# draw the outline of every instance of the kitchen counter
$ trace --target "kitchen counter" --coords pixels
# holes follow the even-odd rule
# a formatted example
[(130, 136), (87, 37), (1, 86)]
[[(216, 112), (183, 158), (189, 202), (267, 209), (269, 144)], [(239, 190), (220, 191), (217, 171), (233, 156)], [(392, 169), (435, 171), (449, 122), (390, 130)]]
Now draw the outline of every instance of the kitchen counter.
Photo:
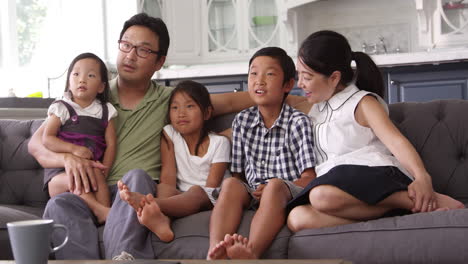
[(468, 48), (460, 49), (454, 49), (436, 50), (418, 52), (375, 55), (371, 56), (376, 64), (380, 67), (402, 66), (409, 65), (435, 64), (455, 62), (468, 61)]
[[(468, 47), (464, 48), (450, 49), (436, 49), (429, 51), (406, 53), (384, 54), (371, 56), (375, 62), (380, 67), (387, 67), (413, 65), (434, 64), (446, 63), (464, 61), (468, 61)], [(172, 66), (169, 68), (163, 69), (156, 73), (154, 78), (162, 80), (163, 79), (178, 79), (198, 77), (228, 76), (237, 75), (243, 75), (247, 74), (248, 68), (248, 61), (244, 62), (221, 64), (194, 65), (186, 66)]]

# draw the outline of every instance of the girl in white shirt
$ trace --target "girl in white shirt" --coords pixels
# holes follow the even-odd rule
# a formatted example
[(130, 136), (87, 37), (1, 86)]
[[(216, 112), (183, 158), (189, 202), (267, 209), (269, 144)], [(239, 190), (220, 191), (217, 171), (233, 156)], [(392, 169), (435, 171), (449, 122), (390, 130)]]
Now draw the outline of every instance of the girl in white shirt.
[[(107, 69), (103, 61), (93, 53), (84, 53), (77, 56), (71, 63), (68, 70), (65, 92), (63, 98), (54, 102), (49, 108), (43, 136), (43, 142), (45, 147), (54, 152), (67, 153), (86, 159), (90, 159), (103, 164), (105, 169), (99, 168), (93, 169), (96, 176), (97, 189), (87, 193), (75, 193), (83, 199), (94, 213), (99, 223), (105, 222), (110, 208), (110, 196), (106, 180), (109, 170), (113, 163), (116, 151), (116, 138), (113, 117), (117, 116), (117, 111), (108, 101), (110, 92)], [(51, 197), (64, 192), (73, 191), (75, 183), (70, 181), (64, 168), (51, 168), (44, 171), (44, 187)], [(76, 186), (82, 184), (77, 182)], [(71, 171), (70, 173), (78, 173)]]
[(174, 236), (170, 226), (170, 217), (177, 218), (187, 216), (202, 211), (212, 209), (219, 192), (219, 187), (224, 177), (230, 176), (227, 168), (230, 158), (230, 141), (225, 137), (209, 132), (206, 126), (213, 110), (208, 91), (202, 84), (191, 81), (183, 81), (176, 86), (171, 95), (169, 102), (169, 117), (170, 125), (165, 126), (161, 143), (161, 151), (162, 165), (160, 182), (157, 186), (157, 199), (150, 194), (146, 196), (130, 191), (127, 186), (120, 181), (118, 183), (121, 199), (128, 202), (137, 212), (139, 222), (144, 225), (154, 233), (163, 241), (167, 242), (172, 240)]
[[(436, 210), (463, 208), (463, 204), (453, 198), (437, 193), (433, 189), (431, 179), (415, 149), (393, 124), (389, 118), (387, 105), (382, 98), (384, 89), (380, 72), (375, 64), (367, 54), (360, 52), (352, 52), (348, 42), (344, 36), (332, 31), (319, 31), (311, 35), (302, 43), (299, 53), (297, 67), (299, 79), (298, 86), (304, 90), (308, 102), (313, 104), (309, 114), (313, 123), (315, 144), (314, 152), (317, 162), (316, 170), (317, 178), (310, 182), (303, 193), (289, 203), (288, 227), (295, 232), (303, 229), (333, 226), (377, 218), (394, 209), (403, 209), (414, 212), (426, 212)], [(351, 60), (356, 63), (356, 74), (351, 67)]]

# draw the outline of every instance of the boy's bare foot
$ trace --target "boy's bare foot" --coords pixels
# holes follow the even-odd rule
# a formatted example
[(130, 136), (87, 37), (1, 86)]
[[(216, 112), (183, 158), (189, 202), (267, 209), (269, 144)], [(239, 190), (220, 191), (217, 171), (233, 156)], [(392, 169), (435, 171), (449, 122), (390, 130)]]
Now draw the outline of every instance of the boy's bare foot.
[(228, 259), (226, 252), (226, 245), (225, 241), (221, 241), (217, 243), (214, 248), (210, 248), (207, 255), (207, 260)]
[(443, 194), (437, 193), (436, 192), (437, 206), (439, 208), (457, 209), (461, 209), (465, 208), (464, 204), (459, 201), (454, 199), (449, 196)]
[(227, 256), (231, 259), (258, 259), (258, 258), (253, 252), (251, 246), (249, 246), (248, 239), (242, 236), (237, 234), (233, 234), (232, 236), (228, 237), (225, 238)]
[(124, 184), (120, 179), (117, 184), (118, 185), (119, 193), (120, 198), (134, 208), (135, 211), (138, 211), (138, 209), (142, 208), (144, 203), (145, 197), (144, 195), (137, 192), (131, 192), (128, 188), (128, 186)]
[(141, 224), (145, 226), (153, 232), (161, 241), (166, 242), (171, 242), (174, 238), (174, 234), (171, 228), (170, 224), (170, 219), (165, 215), (161, 211), (159, 206), (152, 195), (148, 194), (142, 208), (138, 209), (138, 219)]

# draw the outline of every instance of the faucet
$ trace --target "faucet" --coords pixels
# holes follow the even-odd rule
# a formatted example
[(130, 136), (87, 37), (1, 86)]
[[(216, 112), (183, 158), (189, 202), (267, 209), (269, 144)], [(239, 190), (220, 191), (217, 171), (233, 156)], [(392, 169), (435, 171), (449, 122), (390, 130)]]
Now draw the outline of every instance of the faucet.
[[(383, 53), (386, 54), (387, 52), (387, 48), (384, 41), (386, 39), (382, 36), (379, 36), (379, 45), (378, 45), (382, 50), (383, 48)], [(379, 49), (378, 52), (379, 53), (380, 53)]]
[(362, 48), (362, 52), (365, 53), (367, 52), (367, 45), (364, 41), (361, 46)]
[(365, 44), (365, 42), (362, 46), (363, 50), (363, 52), (369, 54), (369, 55), (373, 55), (378, 53), (377, 44)]
[(366, 53), (370, 55), (378, 54), (377, 53), (377, 44), (368, 44), (364, 42), (363, 43), (361, 46), (362, 48), (362, 52)]

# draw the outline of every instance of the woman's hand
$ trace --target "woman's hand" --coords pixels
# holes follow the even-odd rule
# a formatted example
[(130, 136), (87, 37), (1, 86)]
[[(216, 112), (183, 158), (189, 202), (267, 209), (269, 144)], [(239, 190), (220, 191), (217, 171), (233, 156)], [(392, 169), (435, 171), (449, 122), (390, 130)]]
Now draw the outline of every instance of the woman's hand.
[(436, 195), (433, 189), (431, 179), (427, 173), (426, 175), (418, 177), (408, 186), (408, 194), (411, 200), (413, 200), (414, 204), (412, 211), (415, 212), (429, 212), (437, 209)]

